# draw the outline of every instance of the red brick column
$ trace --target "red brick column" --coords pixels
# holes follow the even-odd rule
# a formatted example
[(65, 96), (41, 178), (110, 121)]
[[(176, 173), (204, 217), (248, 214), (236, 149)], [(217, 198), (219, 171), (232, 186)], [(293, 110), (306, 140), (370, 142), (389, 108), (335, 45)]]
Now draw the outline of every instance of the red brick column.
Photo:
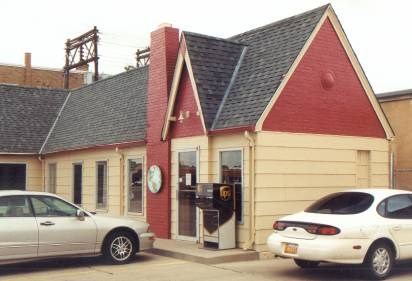
[(150, 58), (148, 89), (147, 114), (147, 169), (152, 165), (158, 165), (162, 172), (162, 188), (156, 195), (147, 190), (147, 219), (151, 226), (152, 231), (160, 238), (170, 238), (171, 226), (171, 192), (170, 179), (171, 181), (170, 164), (171, 159), (170, 150), (170, 139), (162, 141), (161, 136), (167, 104), (179, 47), (179, 30), (171, 27), (161, 27), (151, 33)]

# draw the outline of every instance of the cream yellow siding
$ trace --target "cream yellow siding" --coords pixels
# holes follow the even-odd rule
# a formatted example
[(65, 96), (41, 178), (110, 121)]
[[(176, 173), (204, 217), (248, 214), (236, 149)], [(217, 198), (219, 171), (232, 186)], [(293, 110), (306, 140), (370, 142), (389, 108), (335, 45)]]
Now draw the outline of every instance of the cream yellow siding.
[[(145, 182), (146, 160), (146, 150), (143, 145), (142, 147), (128, 148), (116, 150), (115, 148), (82, 150), (48, 155), (45, 158), (45, 181), (47, 187), (49, 178), (48, 163), (55, 163), (57, 166), (57, 177), (56, 193), (68, 200), (73, 201), (73, 163), (80, 163), (83, 165), (82, 190), (82, 206), (88, 210), (113, 215), (126, 215), (133, 216), (139, 219), (145, 220), (146, 214), (146, 186)], [(143, 205), (143, 213), (127, 213), (127, 188), (128, 182), (127, 159), (143, 158), (143, 183), (143, 196), (144, 200)], [(108, 176), (107, 181), (108, 194), (107, 209), (103, 210), (96, 209), (96, 161), (107, 161), (107, 172)], [(123, 173), (123, 179), (121, 178)]]
[(356, 169), (357, 167), (356, 174), (356, 187), (361, 188), (366, 188), (370, 186), (370, 151), (358, 150), (357, 153), (357, 162)]
[(374, 138), (288, 133), (266, 132), (258, 132), (256, 136), (255, 179), (256, 196), (255, 217), (256, 236), (255, 241), (255, 250), (265, 250), (267, 236), (271, 233), (274, 220), (282, 216), (302, 210), (315, 200), (329, 193), (357, 187), (389, 187), (389, 144), (387, 140)]
[(42, 176), (42, 161), (36, 156), (22, 156), (24, 155), (12, 156), (0, 155), (0, 163), (13, 163), (26, 164), (26, 190), (33, 191), (44, 191), (44, 186)]

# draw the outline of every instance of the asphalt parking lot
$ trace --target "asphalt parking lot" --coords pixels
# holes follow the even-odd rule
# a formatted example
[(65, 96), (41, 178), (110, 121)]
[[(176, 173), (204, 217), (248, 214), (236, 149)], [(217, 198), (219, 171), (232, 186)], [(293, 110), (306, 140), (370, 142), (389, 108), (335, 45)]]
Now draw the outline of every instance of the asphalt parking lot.
[[(211, 265), (207, 265), (145, 253), (141, 253), (129, 264), (116, 266), (104, 264), (100, 258), (87, 258), (65, 259), (0, 266), (0, 280), (15, 281), (42, 281), (46, 280), (61, 281), (108, 281), (151, 280), (155, 281), (172, 280), (180, 280), (184, 281), (195, 280), (203, 281), (210, 280), (228, 280), (239, 281), (254, 280), (259, 281), (263, 280), (282, 281), (299, 280), (310, 281), (314, 280), (325, 281), (365, 280), (359, 272), (356, 267), (348, 266), (322, 265), (319, 269), (311, 270), (303, 270), (295, 266), (293, 261), (282, 259), (239, 262)], [(412, 262), (397, 265), (393, 274), (388, 280), (395, 280), (404, 281), (412, 279)]]

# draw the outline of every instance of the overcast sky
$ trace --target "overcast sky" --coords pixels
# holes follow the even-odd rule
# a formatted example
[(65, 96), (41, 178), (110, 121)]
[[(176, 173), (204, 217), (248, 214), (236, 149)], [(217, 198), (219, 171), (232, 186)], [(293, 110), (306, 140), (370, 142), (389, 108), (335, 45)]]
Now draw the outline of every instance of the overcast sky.
[(0, 63), (15, 64), (24, 64), (24, 52), (32, 52), (32, 66), (60, 68), (64, 65), (64, 44), (66, 39), (75, 37), (97, 26), (100, 32), (99, 52), (101, 57), (99, 67), (102, 72), (112, 74), (123, 71), (123, 67), (134, 63), (134, 54), (137, 49), (149, 45), (149, 33), (161, 23), (167, 22), (180, 29), (201, 33), (224, 38), (331, 2), (364, 69), (376, 93), (412, 88), (412, 1), (406, 0), (290, 0), (286, 1), (244, 0), (209, 0), (205, 1), (185, 0), (148, 0), (144, 1), (122, 0), (113, 1), (99, 0), (68, 0), (64, 1), (52, 0), (2, 0), (0, 23), (1, 28)]

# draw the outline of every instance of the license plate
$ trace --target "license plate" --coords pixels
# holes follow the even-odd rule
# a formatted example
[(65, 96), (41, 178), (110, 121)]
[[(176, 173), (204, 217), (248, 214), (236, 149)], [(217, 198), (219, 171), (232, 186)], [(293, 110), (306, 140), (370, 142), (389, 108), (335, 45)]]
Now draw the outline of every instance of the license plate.
[(284, 253), (289, 254), (297, 254), (298, 246), (297, 244), (285, 244), (284, 249)]

